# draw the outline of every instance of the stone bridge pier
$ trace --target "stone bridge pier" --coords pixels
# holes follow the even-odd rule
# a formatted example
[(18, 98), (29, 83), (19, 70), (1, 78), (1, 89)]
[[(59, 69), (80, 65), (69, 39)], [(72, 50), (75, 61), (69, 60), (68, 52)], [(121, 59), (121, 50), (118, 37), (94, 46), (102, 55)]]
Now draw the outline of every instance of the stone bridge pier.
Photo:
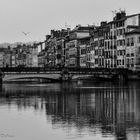
[(62, 70), (61, 75), (61, 81), (70, 81), (72, 79), (72, 75), (67, 69), (63, 69), (65, 70)]
[(127, 73), (129, 72), (124, 70), (125, 71), (120, 70), (122, 71), (115, 72), (117, 73), (112, 76), (112, 80), (118, 80), (122, 82), (125, 82), (129, 80), (128, 76), (131, 74)]

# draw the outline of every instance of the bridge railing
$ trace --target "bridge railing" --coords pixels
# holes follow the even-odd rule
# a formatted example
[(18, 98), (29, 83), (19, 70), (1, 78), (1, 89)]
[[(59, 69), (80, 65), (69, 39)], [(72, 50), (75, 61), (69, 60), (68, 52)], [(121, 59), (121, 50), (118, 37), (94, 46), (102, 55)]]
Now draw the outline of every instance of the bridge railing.
[(106, 68), (88, 68), (72, 67), (1, 67), (0, 70), (3, 72), (34, 72), (38, 73), (43, 72), (61, 72), (65, 70), (72, 73), (72, 72), (75, 73), (73, 72), (80, 73), (119, 73), (123, 72), (124, 73), (129, 71), (130, 72), (128, 69), (120, 68), (119, 69), (113, 68), (112, 69)]
[(51, 67), (52, 68), (40, 67), (11, 67), (5, 68), (7, 67), (3, 68), (0, 68), (1, 71), (4, 72), (40, 72), (53, 71), (60, 71), (63, 69), (59, 68), (55, 68)]

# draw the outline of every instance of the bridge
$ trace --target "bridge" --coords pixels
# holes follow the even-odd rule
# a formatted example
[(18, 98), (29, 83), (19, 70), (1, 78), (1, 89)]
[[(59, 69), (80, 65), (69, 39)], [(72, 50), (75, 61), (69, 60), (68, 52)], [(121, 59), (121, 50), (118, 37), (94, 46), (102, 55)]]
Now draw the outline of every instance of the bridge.
[(67, 68), (69, 67), (61, 68), (56, 68), (38, 67), (8, 67), (6, 68), (0, 68), (0, 72), (1, 82), (5, 82), (17, 80), (30, 79), (44, 79), (52, 81), (66, 81), (76, 79), (107, 79), (116, 80), (116, 79), (127, 80), (131, 78), (129, 77), (133, 77), (136, 79), (140, 79), (140, 72), (138, 71), (134, 71), (126, 69), (116, 69), (98, 68)]

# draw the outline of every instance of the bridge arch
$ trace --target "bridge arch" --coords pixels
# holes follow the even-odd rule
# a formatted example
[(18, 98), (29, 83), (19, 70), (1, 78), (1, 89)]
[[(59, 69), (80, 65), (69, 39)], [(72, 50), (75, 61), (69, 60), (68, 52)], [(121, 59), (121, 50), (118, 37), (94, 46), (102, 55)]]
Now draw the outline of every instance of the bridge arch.
[(3, 78), (3, 82), (6, 82), (15, 80), (20, 79), (42, 79), (51, 80), (55, 81), (60, 80), (61, 76), (60, 74), (26, 74), (28, 73), (24, 74), (25, 73), (21, 74), (16, 74), (18, 73), (14, 74), (5, 74)]
[(113, 81), (118, 80), (123, 82), (128, 81), (128, 72), (126, 71), (121, 71), (123, 70), (119, 71), (115, 74), (112, 76), (112, 79), (115, 80)]

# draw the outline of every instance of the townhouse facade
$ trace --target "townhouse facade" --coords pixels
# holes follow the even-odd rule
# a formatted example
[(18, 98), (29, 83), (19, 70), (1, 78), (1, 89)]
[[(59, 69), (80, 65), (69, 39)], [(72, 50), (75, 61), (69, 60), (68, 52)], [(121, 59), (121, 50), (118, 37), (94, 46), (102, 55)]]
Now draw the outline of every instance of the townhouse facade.
[(11, 55), (12, 59), (12, 67), (38, 67), (38, 49), (36, 45), (37, 44), (30, 45), (22, 44), (24, 45), (19, 45), (15, 48), (12, 50), (12, 57)]
[(80, 51), (79, 54), (80, 58), (79, 62), (80, 60), (80, 67), (89, 67), (90, 65), (91, 56), (90, 49), (90, 36), (86, 36), (88, 37), (85, 37), (78, 39)]
[(132, 70), (140, 70), (140, 29), (139, 27), (131, 31), (127, 32), (126, 33), (126, 40), (125, 38), (126, 44), (126, 68), (128, 68)]
[[(86, 60), (84, 60), (88, 57), (86, 56), (87, 54), (87, 45), (91, 44), (89, 42), (88, 40), (87, 42), (87, 38), (90, 36), (89, 31), (92, 27), (88, 26), (84, 26), (78, 25), (69, 33), (69, 41), (67, 41), (66, 46), (66, 52), (67, 50), (66, 55), (67, 53), (66, 66), (69, 67), (86, 67)], [(89, 39), (90, 41), (90, 38)]]
[(65, 59), (66, 55), (65, 57), (66, 53), (66, 43), (67, 37), (69, 34), (70, 30), (68, 27), (67, 29), (63, 29), (57, 32), (59, 32), (59, 33), (56, 37), (55, 35), (56, 39), (56, 46), (55, 50), (57, 51), (55, 51), (56, 57), (56, 66), (60, 67), (64, 67), (65, 65)]
[(45, 49), (43, 50), (45, 53), (45, 66), (48, 67), (55, 67), (56, 65), (56, 57), (55, 53), (56, 43), (56, 38), (52, 36), (48, 35), (46, 36), (45, 45)]
[(39, 52), (38, 57), (38, 67), (45, 67), (46, 63), (45, 62), (45, 54), (46, 54), (45, 50), (41, 50), (43, 51)]
[(55, 47), (56, 53), (55, 52), (56, 55), (56, 66), (60, 67), (65, 65), (65, 40), (63, 38), (59, 38), (58, 40), (57, 38), (56, 45), (56, 49)]
[(11, 56), (12, 52), (10, 48), (10, 47), (6, 48), (0, 48), (0, 67), (11, 67), (12, 63), (11, 60)]
[(0, 67), (4, 67), (4, 52), (0, 52)]

